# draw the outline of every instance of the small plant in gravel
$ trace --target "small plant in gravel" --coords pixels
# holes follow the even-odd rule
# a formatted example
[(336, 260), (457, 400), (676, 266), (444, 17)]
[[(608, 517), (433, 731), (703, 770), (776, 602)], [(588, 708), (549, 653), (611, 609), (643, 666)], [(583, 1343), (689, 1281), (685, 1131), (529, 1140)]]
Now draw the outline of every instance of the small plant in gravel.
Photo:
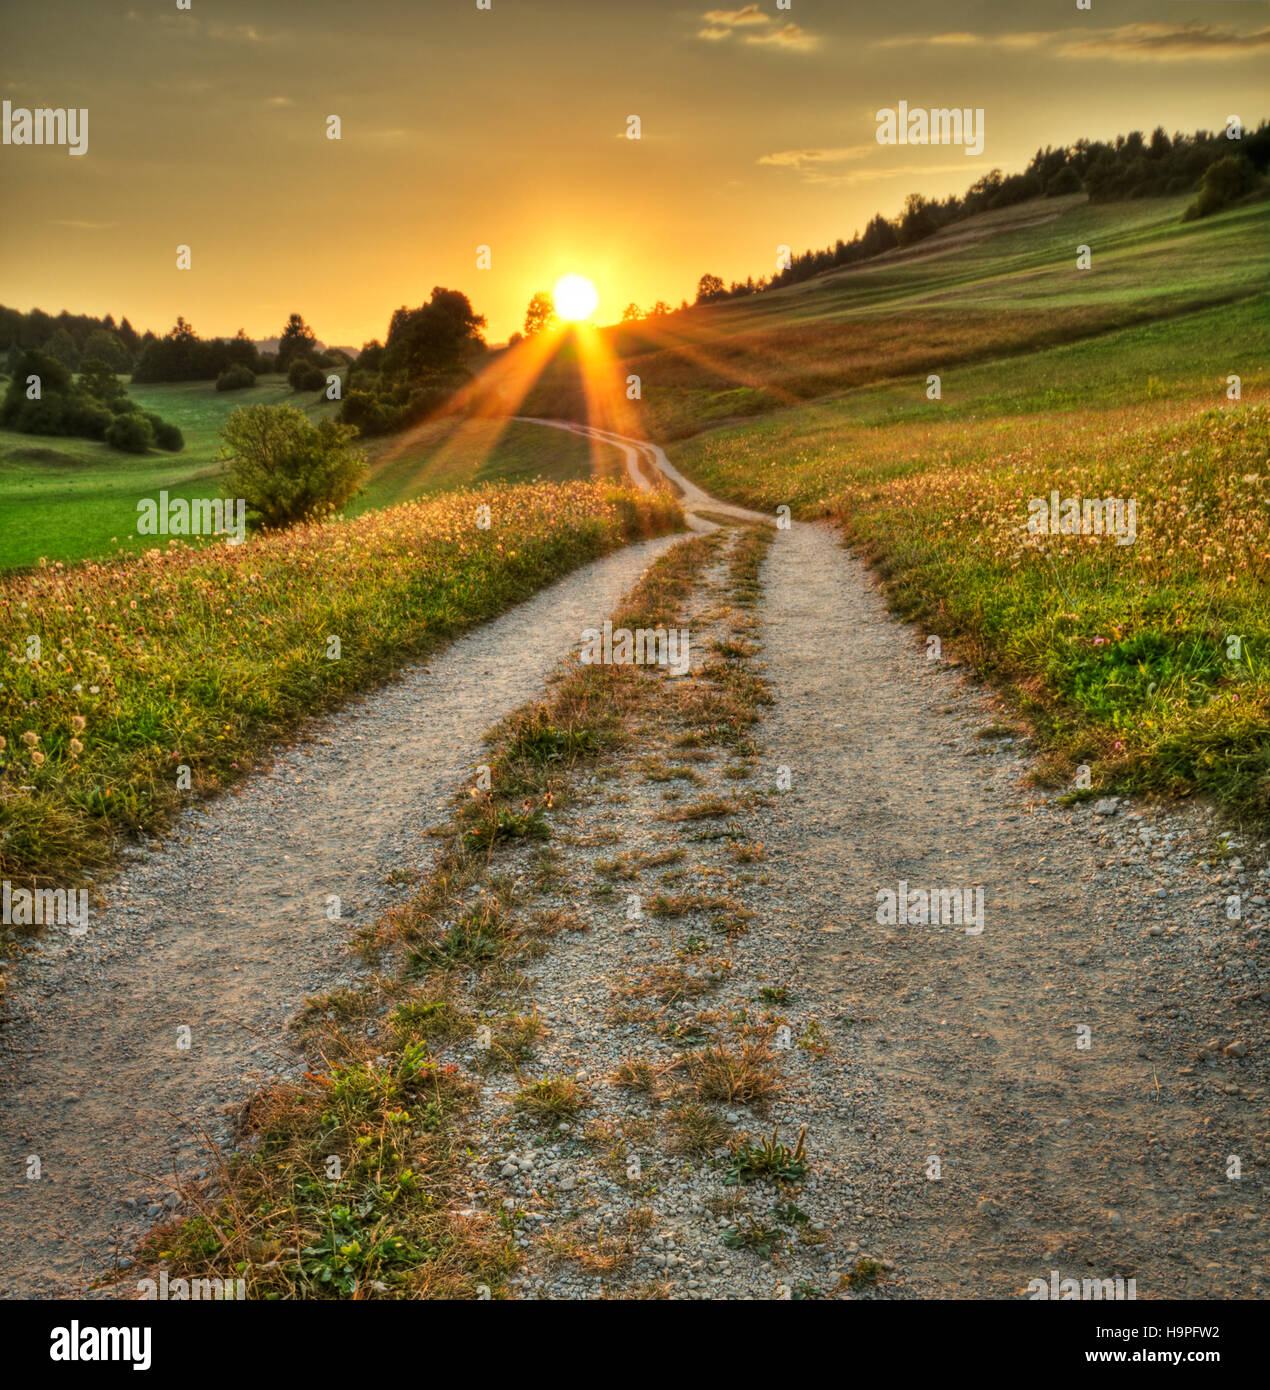
[[(184, 1277), (244, 1277), (250, 1298), (473, 1297), (481, 1284), (495, 1289), (515, 1263), (514, 1253), (485, 1228), (455, 1218), (445, 1207), (460, 1172), (449, 1124), (471, 1105), (474, 1088), (451, 1067), (435, 1063), (418, 1042), (375, 1056), (373, 1049), (293, 1085), (278, 1085), (253, 1097), (244, 1116), (245, 1129), (256, 1136), (255, 1146), (220, 1169), (221, 1191), (181, 1225), (155, 1228), (142, 1246), (141, 1263), (162, 1263), (172, 1275)], [(333, 1160), (338, 1163), (339, 1182), (330, 1181)]]
[(540, 893), (559, 892), (566, 886), (562, 858), (555, 849), (549, 846), (544, 846), (535, 853), (531, 859), (532, 883), (535, 890)]
[(488, 1047), (481, 1052), (480, 1063), (483, 1069), (490, 1070), (530, 1060), (534, 1056), (537, 1042), (545, 1030), (541, 1019), (536, 1013), (527, 1015), (511, 1014), (500, 1020), (491, 1029)]
[(347, 1023), (365, 1017), (368, 1010), (367, 1000), (363, 995), (351, 989), (341, 988), (306, 1000), (300, 1019), (301, 1025), (306, 1027), (317, 1021), (329, 1020)]
[(694, 1103), (687, 1103), (671, 1111), (672, 1136), (670, 1146), (672, 1152), (694, 1158), (703, 1157), (721, 1148), (728, 1141), (729, 1131), (724, 1121), (707, 1109)]
[(478, 969), (491, 963), (509, 950), (515, 936), (514, 929), (501, 903), (494, 896), (484, 896), (466, 910), (440, 939), (418, 947), (410, 954), (410, 966), (417, 973), (425, 973), (432, 969), (459, 966)]
[(685, 857), (686, 851), (680, 847), (640, 856), (638, 861), (642, 867), (664, 867), (680, 863)]
[(762, 1108), (781, 1090), (781, 1079), (775, 1068), (775, 1058), (770, 1049), (763, 1043), (747, 1044), (735, 1049), (720, 1043), (696, 1055), (690, 1064), (698, 1094), (702, 1099), (728, 1103), (740, 1103)]
[(546, 1125), (575, 1119), (587, 1102), (586, 1094), (580, 1084), (572, 1078), (563, 1076), (547, 1077), (523, 1087), (515, 1096), (514, 1103), (516, 1110), (538, 1123)]
[(472, 820), (464, 838), (465, 847), (469, 849), (488, 848), (503, 839), (545, 839), (550, 837), (551, 831), (540, 807), (525, 803), (518, 810), (507, 806), (497, 806), (487, 800), (481, 803), (481, 810)]
[(595, 872), (606, 878), (628, 880), (636, 879), (639, 875), (639, 867), (633, 860), (632, 856), (628, 854), (623, 854), (612, 860), (605, 860), (597, 861), (594, 865)]
[(779, 1227), (767, 1226), (748, 1216), (743, 1223), (726, 1231), (722, 1238), (724, 1245), (733, 1250), (747, 1250), (765, 1259), (770, 1259), (785, 1237)]
[(506, 745), (505, 756), (510, 759), (524, 759), (539, 766), (543, 766), (581, 755), (592, 755), (599, 750), (599, 742), (595, 732), (588, 728), (562, 728), (552, 723), (550, 713), (546, 706), (538, 705), (520, 719)]
[(625, 1089), (644, 1093), (651, 1100), (656, 1098), (658, 1087), (658, 1071), (647, 1059), (628, 1056), (621, 1061), (611, 1074), (611, 1080), (615, 1086)]
[(693, 1017), (664, 1023), (659, 1031), (664, 1040), (679, 1047), (698, 1047), (710, 1040), (718, 1026), (719, 1018), (716, 1013), (699, 1013)]
[(754, 656), (758, 649), (753, 643), (736, 638), (715, 639), (710, 643), (711, 651), (722, 657), (730, 659), (745, 659)]
[(447, 998), (428, 998), (409, 1001), (398, 1006), (391, 1017), (390, 1024), (396, 1034), (403, 1039), (420, 1038), (430, 1040), (446, 1039), (470, 1033), (475, 1026), (472, 1019)]
[(812, 1018), (798, 1040), (798, 1047), (803, 1050), (818, 1058), (823, 1058), (831, 1051), (831, 1043), (824, 1035), (818, 1020)]
[(809, 1167), (805, 1152), (806, 1125), (803, 1125), (793, 1150), (778, 1140), (776, 1128), (756, 1146), (744, 1136), (732, 1142), (726, 1165), (725, 1185), (732, 1185), (762, 1179), (786, 1183), (797, 1183), (805, 1177)]
[(753, 911), (743, 908), (739, 908), (733, 911), (725, 913), (712, 919), (711, 926), (713, 930), (730, 938), (745, 934), (748, 930), (748, 924), (757, 916)]
[(788, 1227), (800, 1229), (810, 1224), (811, 1217), (792, 1201), (787, 1201), (771, 1209), (770, 1215), (781, 1224)]
[(885, 1267), (880, 1261), (867, 1257), (860, 1257), (843, 1277), (843, 1282), (851, 1289), (856, 1291), (876, 1285)]
[(788, 988), (784, 986), (765, 986), (760, 989), (756, 998), (760, 1002), (779, 1005), (788, 1004), (790, 997), (790, 993)]
[(682, 764), (674, 765), (668, 764), (661, 757), (651, 757), (644, 760), (641, 766), (646, 780), (657, 783), (680, 780), (696, 785), (702, 784), (705, 779), (694, 769)]
[(731, 962), (717, 957), (700, 958), (692, 965), (658, 965), (645, 972), (635, 981), (621, 986), (621, 992), (629, 997), (654, 997), (664, 1005), (668, 1005), (699, 998), (720, 986), (731, 968)]
[(678, 822), (690, 820), (722, 818), (736, 814), (741, 808), (736, 800), (713, 797), (706, 797), (675, 810), (664, 813), (665, 819)]

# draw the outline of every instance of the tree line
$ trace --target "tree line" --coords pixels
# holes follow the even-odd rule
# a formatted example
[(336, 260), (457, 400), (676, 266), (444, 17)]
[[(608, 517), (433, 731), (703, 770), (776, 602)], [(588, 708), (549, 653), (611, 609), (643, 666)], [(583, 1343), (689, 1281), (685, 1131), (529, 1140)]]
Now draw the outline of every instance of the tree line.
[(324, 373), (318, 382), (313, 376), (321, 367), (346, 366), (350, 358), (338, 349), (320, 349), (316, 335), (299, 313), (292, 313), (279, 334), (277, 353), (261, 351), (241, 328), (233, 339), (203, 339), (182, 316), (162, 338), (149, 330), (139, 334), (126, 317), (117, 323), (111, 314), (101, 318), (64, 312), (55, 317), (37, 308), (26, 313), (0, 305), (0, 353), (4, 354), (10, 375), (19, 354), (34, 348), (74, 373), (92, 362), (101, 362), (116, 374), (130, 374), (135, 383), (214, 381), (231, 374), (221, 390), (251, 385), (257, 375), (273, 372), (289, 374), (298, 358), (309, 366), (304, 385), (296, 389), (317, 389), (326, 382)]
[(894, 248), (913, 245), (956, 221), (1033, 199), (1084, 192), (1096, 203), (1198, 192), (1184, 214), (1187, 219), (1209, 215), (1257, 189), (1270, 165), (1270, 124), (1263, 120), (1254, 132), (1231, 140), (1225, 131), (1170, 135), (1160, 126), (1148, 137), (1138, 130), (1109, 142), (1081, 140), (1070, 146), (1039, 149), (1023, 172), (1006, 176), (997, 168), (977, 180), (964, 195), (937, 200), (910, 193), (900, 214), (891, 220), (878, 212), (861, 233), (820, 250), (809, 250), (792, 256), (788, 265), (769, 277), (728, 282), (713, 274), (700, 276), (695, 303), (701, 304), (736, 298), (806, 280), (825, 271), (865, 260)]

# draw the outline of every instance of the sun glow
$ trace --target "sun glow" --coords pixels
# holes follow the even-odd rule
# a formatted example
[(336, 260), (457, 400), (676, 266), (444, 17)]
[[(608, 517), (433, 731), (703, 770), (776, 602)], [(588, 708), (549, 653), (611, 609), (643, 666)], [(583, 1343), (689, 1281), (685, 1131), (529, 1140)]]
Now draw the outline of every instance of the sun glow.
[(579, 321), (591, 318), (598, 304), (598, 294), (592, 282), (584, 277), (572, 274), (562, 277), (555, 285), (553, 295), (555, 311), (559, 318), (566, 321)]

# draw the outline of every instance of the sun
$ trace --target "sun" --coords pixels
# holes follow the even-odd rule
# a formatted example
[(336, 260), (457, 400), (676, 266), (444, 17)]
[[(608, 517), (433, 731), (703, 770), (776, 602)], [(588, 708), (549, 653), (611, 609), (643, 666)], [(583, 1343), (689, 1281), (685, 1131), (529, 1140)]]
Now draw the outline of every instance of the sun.
[(598, 305), (598, 294), (590, 279), (570, 273), (562, 277), (555, 285), (553, 295), (555, 311), (563, 321), (578, 321), (590, 318)]

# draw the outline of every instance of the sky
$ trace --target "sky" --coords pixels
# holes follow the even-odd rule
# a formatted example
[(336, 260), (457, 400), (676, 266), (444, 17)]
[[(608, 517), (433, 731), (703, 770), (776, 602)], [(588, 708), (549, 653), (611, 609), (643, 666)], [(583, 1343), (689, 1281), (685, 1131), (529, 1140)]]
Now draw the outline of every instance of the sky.
[[(772, 272), (780, 245), (797, 251), (852, 237), (877, 210), (893, 216), (908, 193), (958, 194), (991, 168), (1020, 169), (1038, 147), (1163, 125), (1168, 131), (1223, 128), (1232, 113), (1251, 126), (1270, 113), (1264, 74), (1270, 51), (1270, 7), (1255, 0), (1094, 0), (1086, 12), (1072, 0), (796, 0), (716, 6), (657, 0), (439, 0), (189, 0), (185, 10), (174, 0), (39, 0), (0, 14), (0, 97), (19, 107), (87, 108), (87, 151), (0, 143), (0, 302), (17, 308), (107, 314), (164, 333), (181, 313), (203, 335), (275, 336), (291, 311), (302, 313), (325, 343), (357, 346), (383, 333), (394, 308), (424, 302), (435, 284), (463, 290), (488, 318), (491, 343), (520, 328), (528, 298), (567, 272), (591, 277), (600, 293), (596, 322), (615, 322), (625, 304), (691, 298), (704, 271), (732, 279)], [(879, 146), (875, 112), (905, 100), (910, 106), (984, 109), (983, 154), (952, 146)], [(177, 269), (177, 246), (190, 246), (190, 269)], [(340, 117), (340, 140), (327, 138), (329, 116)], [(628, 117), (638, 116), (640, 139), (628, 139)]]

